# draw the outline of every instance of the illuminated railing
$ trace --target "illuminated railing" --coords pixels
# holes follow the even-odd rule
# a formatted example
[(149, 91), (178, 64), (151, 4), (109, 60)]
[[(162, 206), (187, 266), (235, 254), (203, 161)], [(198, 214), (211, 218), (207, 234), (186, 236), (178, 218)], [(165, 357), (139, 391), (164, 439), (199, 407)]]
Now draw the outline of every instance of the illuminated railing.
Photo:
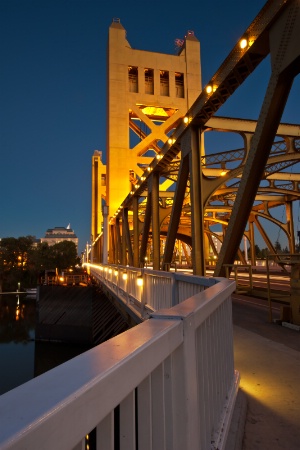
[[(97, 450), (128, 449), (190, 450), (195, 449), (224, 449), (239, 382), (239, 375), (234, 369), (231, 306), (231, 295), (235, 288), (235, 282), (225, 279), (220, 279), (196, 294), (170, 308), (156, 311), (140, 324), (5, 394), (0, 397), (0, 449), (65, 450), (88, 448), (87, 435), (95, 435)], [(133, 288), (134, 272), (126, 268), (127, 276), (114, 285), (124, 294), (125, 282)], [(165, 293), (174, 286), (174, 277), (156, 278), (169, 287)], [(107, 267), (107, 278), (113, 282), (118, 275)], [(152, 273), (149, 283), (153, 286), (153, 277)]]
[(170, 308), (199, 292), (200, 292), (217, 283), (219, 279), (202, 277), (178, 272), (174, 272), (154, 271), (150, 269), (139, 269), (134, 267), (124, 266), (93, 264), (87, 264), (86, 267), (93, 278), (105, 286), (125, 304), (131, 308), (141, 319), (146, 318), (153, 312), (159, 309)]

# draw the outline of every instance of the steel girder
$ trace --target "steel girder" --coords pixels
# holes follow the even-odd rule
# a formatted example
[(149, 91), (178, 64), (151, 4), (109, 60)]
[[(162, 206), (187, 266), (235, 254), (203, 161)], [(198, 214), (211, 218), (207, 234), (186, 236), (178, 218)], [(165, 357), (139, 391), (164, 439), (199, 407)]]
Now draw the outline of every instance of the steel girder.
[[(210, 226), (217, 222), (223, 225), (226, 232), (215, 275), (223, 275), (223, 264), (232, 263), (244, 232), (248, 221), (256, 224), (267, 242), (267, 236), (257, 219), (259, 215), (276, 222), (269, 212), (273, 207), (287, 204), (299, 198), (299, 174), (286, 173), (286, 169), (299, 163), (300, 126), (279, 123), (294, 78), (299, 72), (299, 3), (295, 0), (280, 1), (272, 0), (267, 3), (243, 35), (252, 43), (243, 51), (237, 44), (211, 80), (212, 90), (209, 95), (204, 89), (187, 114), (188, 123), (180, 122), (173, 134), (171, 142), (165, 144), (160, 153), (160, 159), (154, 160), (139, 181), (138, 188), (125, 199), (122, 206), (130, 210), (133, 206), (133, 198), (138, 198), (138, 219), (143, 228), (141, 240), (140, 260), (145, 257), (147, 242), (153, 230), (156, 236), (156, 254), (158, 249), (157, 230), (159, 225), (161, 237), (168, 234), (163, 263), (169, 263), (175, 236), (192, 236), (192, 245), (195, 246), (195, 239), (199, 234), (203, 240), (193, 252), (194, 273), (203, 273), (204, 249), (204, 234), (213, 235)], [(258, 122), (240, 119), (220, 118), (214, 115), (220, 107), (254, 70), (270, 52), (272, 57), (272, 73)], [(208, 155), (201, 154), (201, 134), (214, 129), (238, 132), (244, 137), (245, 148)], [(149, 185), (154, 173), (157, 180), (170, 179), (175, 186), (167, 191), (159, 191), (154, 206)], [(288, 233), (291, 250), (293, 247), (293, 230), (291, 224), (291, 207), (287, 206), (288, 225), (279, 224)], [(182, 173), (181, 164), (188, 154), (190, 158), (189, 176)], [(189, 149), (182, 149), (182, 143), (190, 138)], [(230, 166), (233, 161), (237, 165), (233, 170)], [(275, 135), (285, 138), (279, 142)], [(196, 194), (193, 180), (197, 180)], [(138, 242), (135, 237), (135, 250)], [(181, 204), (180, 215), (177, 211)], [(220, 171), (225, 171), (223, 178)]]

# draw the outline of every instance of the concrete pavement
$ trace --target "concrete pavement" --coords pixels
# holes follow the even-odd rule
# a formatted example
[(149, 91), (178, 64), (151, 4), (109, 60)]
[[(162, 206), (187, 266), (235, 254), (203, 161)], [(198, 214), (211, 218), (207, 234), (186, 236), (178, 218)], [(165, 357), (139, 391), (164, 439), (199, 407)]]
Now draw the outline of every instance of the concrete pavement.
[[(253, 331), (237, 324), (242, 322), (236, 314), (233, 301), (234, 342), (235, 368), (240, 372), (241, 382), (232, 425), (231, 434), (226, 450), (275, 450), (279, 449), (300, 450), (300, 333), (268, 322), (264, 310), (260, 316), (258, 312), (257, 324), (252, 324)], [(253, 313), (253, 309), (244, 311), (245, 323), (249, 323), (247, 319), (247, 314)]]

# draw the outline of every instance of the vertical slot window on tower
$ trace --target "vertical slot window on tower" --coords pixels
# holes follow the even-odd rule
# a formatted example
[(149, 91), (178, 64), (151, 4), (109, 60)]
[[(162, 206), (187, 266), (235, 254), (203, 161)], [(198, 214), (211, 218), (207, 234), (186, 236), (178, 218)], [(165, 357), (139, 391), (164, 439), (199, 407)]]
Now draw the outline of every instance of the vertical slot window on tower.
[(138, 67), (130, 66), (128, 68), (129, 90), (129, 92), (139, 93), (138, 92)]
[(183, 73), (175, 72), (175, 83), (176, 97), (179, 98), (184, 98), (184, 75)]
[(160, 73), (160, 95), (165, 96), (169, 96), (169, 72), (167, 71), (161, 70)]
[(101, 174), (101, 186), (106, 186), (106, 174)]
[(147, 68), (144, 69), (145, 75), (145, 93), (148, 94), (154, 94), (154, 73), (153, 69)]

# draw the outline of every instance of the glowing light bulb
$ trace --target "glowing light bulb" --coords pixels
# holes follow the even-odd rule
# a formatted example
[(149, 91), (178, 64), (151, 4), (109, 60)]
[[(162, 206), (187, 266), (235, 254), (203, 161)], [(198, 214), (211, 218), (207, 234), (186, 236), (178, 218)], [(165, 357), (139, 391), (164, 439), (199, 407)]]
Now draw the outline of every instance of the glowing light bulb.
[(241, 49), (243, 49), (247, 47), (248, 43), (247, 39), (246, 38), (242, 38), (244, 39), (241, 39), (239, 44)]

